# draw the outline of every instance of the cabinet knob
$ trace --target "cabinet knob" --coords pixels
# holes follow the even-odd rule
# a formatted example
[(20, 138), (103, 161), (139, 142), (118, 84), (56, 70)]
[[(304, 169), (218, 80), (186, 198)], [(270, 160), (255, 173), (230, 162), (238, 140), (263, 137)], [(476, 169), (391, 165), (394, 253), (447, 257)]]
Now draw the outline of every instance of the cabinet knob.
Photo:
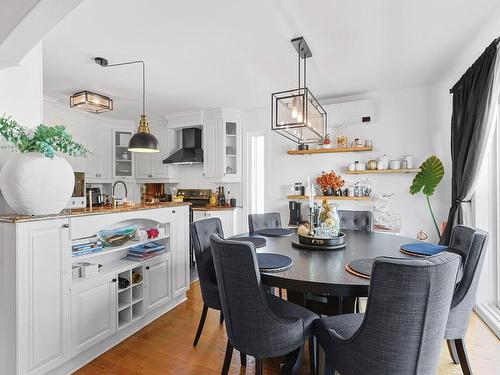
[(174, 210), (172, 210), (172, 213), (175, 214), (177, 212)]
[(114, 283), (117, 281), (116, 277), (115, 279), (114, 277), (111, 281)]
[(66, 223), (65, 225), (64, 223), (62, 227), (65, 228), (69, 228), (69, 224)]
[(150, 266), (147, 266), (145, 267), (147, 271), (148, 270), (150, 269)]

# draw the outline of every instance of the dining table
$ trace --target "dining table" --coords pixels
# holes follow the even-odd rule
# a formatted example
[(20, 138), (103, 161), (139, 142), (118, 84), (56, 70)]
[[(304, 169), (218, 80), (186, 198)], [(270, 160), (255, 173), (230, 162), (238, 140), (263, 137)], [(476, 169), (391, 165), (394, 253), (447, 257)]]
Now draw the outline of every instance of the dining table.
[[(311, 295), (323, 296), (337, 302), (337, 310), (331, 314), (354, 312), (356, 298), (368, 296), (369, 280), (350, 273), (346, 269), (346, 265), (357, 259), (369, 259), (380, 257), (415, 258), (413, 256), (402, 253), (400, 249), (402, 245), (418, 242), (414, 239), (394, 234), (374, 232), (347, 230), (341, 230), (345, 235), (346, 246), (340, 249), (330, 250), (313, 250), (298, 248), (291, 242), (298, 242), (297, 234), (281, 237), (265, 237), (266, 245), (255, 249), (257, 253), (273, 253), (288, 256), (293, 262), (290, 268), (279, 272), (261, 272), (261, 281), (268, 286), (286, 290), (288, 300), (305, 307)], [(253, 234), (244, 233), (231, 237), (263, 237), (258, 232)]]

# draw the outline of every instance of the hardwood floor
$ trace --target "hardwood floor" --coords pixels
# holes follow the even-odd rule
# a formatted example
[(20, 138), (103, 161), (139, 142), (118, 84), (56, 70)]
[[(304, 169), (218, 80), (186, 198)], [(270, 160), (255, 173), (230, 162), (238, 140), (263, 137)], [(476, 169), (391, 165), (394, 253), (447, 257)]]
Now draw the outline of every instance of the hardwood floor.
[[(219, 323), (219, 313), (213, 310), (209, 310), (203, 333), (197, 347), (192, 346), (202, 308), (202, 302), (198, 282), (194, 282), (188, 294), (188, 301), (184, 303), (85, 366), (75, 373), (81, 375), (133, 375), (182, 375), (186, 374), (201, 375), (219, 374), (223, 361), (226, 344), (225, 329)], [(497, 374), (500, 367), (500, 341), (474, 313), (466, 341), (474, 373), (480, 375)], [(460, 366), (452, 364), (443, 339), (439, 371), (438, 375), (450, 375), (461, 374)], [(254, 374), (254, 360), (250, 357), (246, 368), (240, 368), (239, 353), (234, 351), (229, 374)], [(264, 371), (266, 375), (279, 374), (279, 359), (264, 361)], [(302, 364), (302, 374), (308, 374), (308, 361), (306, 357)]]

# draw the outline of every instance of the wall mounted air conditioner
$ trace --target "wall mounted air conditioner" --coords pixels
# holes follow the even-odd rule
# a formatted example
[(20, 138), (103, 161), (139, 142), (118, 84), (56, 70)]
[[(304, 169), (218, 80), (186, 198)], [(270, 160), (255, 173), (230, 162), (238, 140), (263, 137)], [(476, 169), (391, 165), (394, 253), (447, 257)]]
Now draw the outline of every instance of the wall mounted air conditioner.
[(369, 100), (360, 100), (341, 103), (330, 104), (322, 107), (324, 107), (328, 115), (328, 127), (350, 126), (354, 125), (369, 124), (374, 122), (374, 105), (373, 101), (368, 99)]

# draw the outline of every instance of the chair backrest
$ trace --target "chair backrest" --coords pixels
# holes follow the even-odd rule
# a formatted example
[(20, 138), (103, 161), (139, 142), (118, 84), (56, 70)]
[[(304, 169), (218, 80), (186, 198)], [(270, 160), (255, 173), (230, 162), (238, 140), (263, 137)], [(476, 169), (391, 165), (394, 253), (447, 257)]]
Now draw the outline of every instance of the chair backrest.
[(263, 229), (280, 228), (282, 227), (281, 222), (281, 217), (279, 213), (266, 213), (262, 214), (248, 214), (248, 220), (249, 232), (254, 233), (258, 231)]
[(454, 339), (463, 338), (466, 333), (474, 304), (480, 276), (487, 246), (487, 233), (483, 231), (459, 225), (452, 229), (449, 247), (451, 251), (458, 253), (462, 258), (462, 277), (455, 289), (451, 305), (451, 309), (445, 334), (445, 338)]
[(436, 374), (442, 341), (460, 260), (458, 255), (445, 252), (438, 255), (423, 259), (377, 258), (373, 264), (367, 307), (363, 323), (356, 333), (354, 353), (350, 361), (356, 363), (356, 373), (391, 374)]
[(217, 281), (212, 256), (210, 239), (211, 235), (216, 234), (224, 236), (221, 222), (219, 218), (210, 218), (190, 223), (190, 235), (197, 265), (197, 269), (203, 300), (210, 307), (216, 308), (212, 305), (220, 305), (218, 294), (215, 297), (218, 301), (210, 301), (214, 298), (213, 293), (217, 286)]
[(283, 319), (271, 311), (262, 284), (256, 258), (255, 247), (251, 242), (245, 242), (225, 240), (214, 234), (211, 239), (213, 257), (219, 288), (224, 316), (227, 335), (231, 344), (239, 351), (258, 358), (265, 358), (274, 357), (282, 354), (285, 345), (289, 345), (290, 340), (298, 341), (304, 335), (302, 327), (303, 323), (300, 319)]
[(373, 215), (371, 211), (360, 211), (342, 210), (338, 210), (340, 221), (340, 229), (354, 230), (367, 231), (373, 231)]

